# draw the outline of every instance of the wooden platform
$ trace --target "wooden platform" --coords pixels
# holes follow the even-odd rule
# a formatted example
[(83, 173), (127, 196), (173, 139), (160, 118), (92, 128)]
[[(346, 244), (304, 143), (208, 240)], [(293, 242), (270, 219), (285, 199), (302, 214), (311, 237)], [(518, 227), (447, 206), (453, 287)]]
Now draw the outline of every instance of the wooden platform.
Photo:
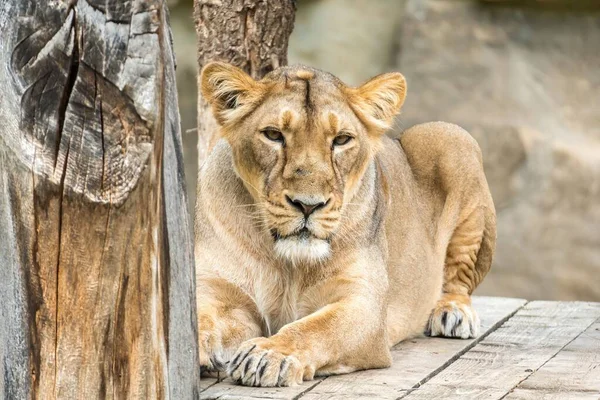
[(320, 378), (292, 388), (249, 388), (232, 384), (228, 379), (218, 383), (213, 379), (203, 379), (200, 399), (292, 399), (315, 400), (338, 399), (507, 399), (553, 399), (560, 400), (581, 399), (600, 400), (600, 303), (528, 301), (518, 299), (478, 297), (473, 300), (482, 322), (481, 334), (477, 339), (467, 340), (432, 338), (418, 338), (401, 343), (393, 349), (393, 366), (387, 369), (363, 371), (351, 374)]

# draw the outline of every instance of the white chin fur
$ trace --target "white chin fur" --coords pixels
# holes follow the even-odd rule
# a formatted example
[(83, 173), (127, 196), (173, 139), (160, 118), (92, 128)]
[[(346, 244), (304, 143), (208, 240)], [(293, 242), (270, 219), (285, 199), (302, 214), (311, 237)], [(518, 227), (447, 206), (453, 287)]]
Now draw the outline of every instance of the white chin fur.
[(319, 239), (313, 237), (309, 238), (295, 237), (281, 238), (275, 242), (275, 251), (279, 257), (286, 259), (294, 263), (303, 263), (301, 262), (315, 263), (323, 261), (330, 256), (330, 246), (327, 241)]

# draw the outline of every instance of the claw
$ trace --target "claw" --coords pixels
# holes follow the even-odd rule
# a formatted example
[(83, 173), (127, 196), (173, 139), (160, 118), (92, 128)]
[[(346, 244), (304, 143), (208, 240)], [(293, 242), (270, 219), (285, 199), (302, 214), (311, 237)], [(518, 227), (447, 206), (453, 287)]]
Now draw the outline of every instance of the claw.
[(289, 361), (288, 363), (287, 358), (284, 358), (281, 362), (279, 370), (279, 373), (277, 382), (277, 386), (279, 387), (282, 385), (284, 377), (284, 370), (287, 371), (287, 367), (289, 366)]
[(247, 356), (256, 346), (257, 345), (253, 345), (251, 348), (244, 353), (239, 353), (235, 356), (234, 360), (230, 363), (229, 368), (229, 375), (231, 375), (238, 369), (242, 362)]
[(426, 336), (441, 336), (468, 339), (477, 336), (479, 324), (479, 320), (476, 313), (470, 304), (465, 304), (461, 302), (449, 301), (440, 301), (430, 316), (425, 331)]

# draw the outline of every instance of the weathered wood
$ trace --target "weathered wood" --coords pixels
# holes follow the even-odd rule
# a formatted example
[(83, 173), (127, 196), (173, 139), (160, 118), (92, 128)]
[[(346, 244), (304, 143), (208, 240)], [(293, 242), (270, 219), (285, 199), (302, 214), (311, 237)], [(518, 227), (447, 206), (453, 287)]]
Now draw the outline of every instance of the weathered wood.
[(600, 317), (600, 303), (559, 303), (536, 301), (528, 304), (499, 328), (429, 381), (403, 398), (407, 400), (420, 399), (491, 399), (500, 399), (549, 361), (572, 341), (578, 337)]
[[(260, 78), (277, 67), (287, 65), (288, 40), (293, 28), (295, 12), (295, 0), (194, 0), (194, 16), (198, 41), (198, 65), (199, 71), (210, 61), (223, 61), (238, 66), (255, 78)], [(199, 169), (218, 138), (216, 134), (216, 124), (208, 105), (203, 99), (199, 90), (198, 97), (198, 161)]]
[(258, 399), (285, 400), (290, 400), (299, 398), (307, 394), (322, 381), (322, 378), (318, 378), (312, 381), (304, 381), (301, 385), (290, 387), (278, 387), (272, 388), (252, 387), (248, 387), (237, 385), (228, 380), (219, 383), (208, 388), (200, 394), (201, 400), (215, 400), (220, 399), (235, 400)]
[(186, 209), (179, 125), (174, 79), (174, 66), (165, 4), (160, 0), (75, 0), (68, 2), (40, 2), (36, 0), (5, 0), (0, 5), (0, 99), (0, 224), (3, 228), (0, 251), (0, 398), (197, 398), (200, 392), (195, 319), (192, 246)]
[(200, 391), (201, 393), (210, 387), (216, 384), (217, 383), (217, 379), (216, 378), (208, 377), (204, 377), (201, 379), (200, 386)]
[(304, 381), (301, 385), (290, 387), (277, 387), (273, 388), (253, 387), (248, 387), (235, 384), (228, 379), (207, 388), (200, 396), (202, 400), (214, 400), (221, 399), (234, 400), (257, 399), (286, 400), (296, 399), (309, 394), (311, 389), (317, 386), (324, 378), (318, 378), (312, 381)]
[(535, 400), (539, 399), (554, 400), (572, 399), (570, 400), (583, 399), (596, 400), (600, 399), (600, 318), (571, 342), (539, 369), (529, 376), (504, 398), (508, 400)]
[(164, 266), (167, 277), (168, 303), (168, 329), (165, 341), (167, 345), (169, 392), (169, 399), (199, 399), (200, 377), (198, 354), (195, 271), (192, 226), (187, 206), (186, 182), (184, 172), (183, 149), (175, 72), (175, 60), (172, 48), (172, 36), (168, 21), (168, 11), (163, 2), (164, 12), (161, 27), (165, 33), (161, 38), (162, 42), (164, 73), (163, 116), (164, 146), (162, 162), (163, 229), (163, 250), (166, 257)]
[(326, 379), (306, 382), (302, 386), (287, 388), (249, 388), (233, 384), (228, 380), (211, 386), (200, 395), (204, 399), (217, 399), (221, 398), (234, 399), (250, 398), (293, 399), (303, 394), (303, 399), (344, 399), (359, 398), (396, 399), (411, 389), (419, 385), (473, 346), (489, 332), (494, 330), (525, 304), (525, 300), (481, 297), (475, 297), (474, 305), (482, 320), (482, 336), (473, 340), (451, 340), (439, 338), (416, 338), (397, 345), (392, 352), (393, 362), (392, 367), (387, 369), (363, 371), (351, 374), (327, 377)]

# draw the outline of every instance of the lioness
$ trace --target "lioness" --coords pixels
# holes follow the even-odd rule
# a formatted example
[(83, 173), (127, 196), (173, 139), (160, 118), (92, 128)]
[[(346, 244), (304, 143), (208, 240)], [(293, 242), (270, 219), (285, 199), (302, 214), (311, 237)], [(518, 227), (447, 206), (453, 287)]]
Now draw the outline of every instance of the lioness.
[(196, 214), (197, 301), (201, 368), (205, 371), (227, 371), (234, 381), (251, 386), (282, 386), (298, 384), (317, 375), (338, 374), (364, 369), (390, 366), (390, 346), (425, 331), (428, 335), (467, 338), (477, 336), (479, 322), (469, 296), (490, 269), (496, 236), (495, 210), (482, 167), (481, 153), (475, 140), (458, 126), (439, 121), (411, 127), (395, 139), (384, 135), (406, 98), (406, 81), (400, 73), (388, 73), (376, 77), (357, 88), (349, 87), (330, 74), (307, 67), (280, 67), (258, 82), (239, 69), (221, 62), (205, 66), (200, 77), (202, 94), (209, 103), (220, 126), (221, 139), (201, 169)]

